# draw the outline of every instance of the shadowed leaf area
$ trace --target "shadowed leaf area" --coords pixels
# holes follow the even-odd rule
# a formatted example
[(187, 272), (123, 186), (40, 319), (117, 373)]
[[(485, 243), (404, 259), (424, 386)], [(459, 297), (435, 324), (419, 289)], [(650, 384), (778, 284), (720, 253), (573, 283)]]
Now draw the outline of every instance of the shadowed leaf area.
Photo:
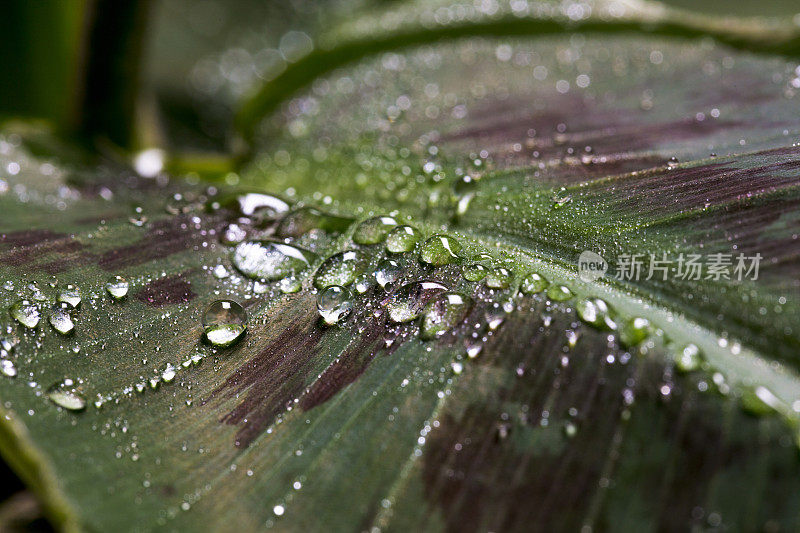
[[(579, 35), (444, 41), (359, 59), (303, 87), (256, 127), (254, 158), (239, 174), (209, 185), (192, 176), (143, 178), (115, 161), (72, 159), (44, 132), (7, 126), (0, 137), (0, 282), (0, 358), (2, 410), (0, 449), (57, 526), (90, 530), (162, 529), (459, 531), (648, 530), (716, 529), (781, 531), (797, 529), (800, 499), (798, 346), (800, 342), (797, 232), (798, 118), (795, 63), (693, 39)], [(642, 275), (637, 279), (615, 279), (622, 255), (762, 254), (758, 279)], [(215, 299), (238, 302), (246, 313), (246, 331), (227, 348), (210, 343), (208, 307)], [(607, 276), (591, 281), (578, 278), (577, 258), (588, 249), (611, 263)], [(81, 295), (68, 332), (53, 306), (77, 287)], [(533, 271), (545, 279), (535, 288)]]

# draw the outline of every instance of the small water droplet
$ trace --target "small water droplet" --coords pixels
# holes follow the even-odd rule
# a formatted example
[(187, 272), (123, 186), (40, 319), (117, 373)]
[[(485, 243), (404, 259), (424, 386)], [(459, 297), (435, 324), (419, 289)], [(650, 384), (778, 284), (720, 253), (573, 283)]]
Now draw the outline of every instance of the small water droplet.
[(222, 200), (221, 204), (227, 207), (234, 207), (240, 214), (258, 221), (274, 220), (289, 210), (289, 204), (283, 200), (275, 196), (263, 193), (251, 192), (237, 195), (233, 200)]
[(388, 253), (404, 253), (413, 251), (421, 237), (419, 231), (413, 227), (408, 225), (402, 225), (396, 227), (388, 233), (385, 242), (385, 246)]
[(430, 300), (440, 293), (446, 291), (447, 287), (437, 282), (431, 281), (415, 281), (402, 286), (393, 294), (386, 304), (389, 318), (392, 322), (399, 323), (409, 322), (419, 317), (424, 308)]
[(553, 204), (553, 209), (559, 209), (563, 207), (572, 200), (572, 195), (568, 194), (566, 188), (562, 187), (556, 192), (555, 192), (552, 198)]
[(534, 272), (529, 274), (522, 280), (520, 289), (523, 294), (535, 294), (543, 291), (548, 287), (549, 283), (547, 279), (539, 273)]
[(57, 297), (57, 302), (64, 302), (75, 308), (80, 306), (82, 299), (81, 290), (75, 285), (71, 284), (67, 284), (59, 293)]
[(398, 223), (393, 217), (387, 216), (380, 216), (368, 219), (360, 223), (354, 231), (352, 239), (356, 244), (367, 245), (379, 244), (385, 241), (390, 231), (396, 227)]
[(347, 286), (353, 283), (358, 275), (362, 274), (365, 270), (368, 263), (368, 259), (362, 252), (355, 250), (350, 250), (337, 253), (327, 258), (320, 266), (314, 275), (313, 283), (316, 288), (321, 289), (332, 285)]
[(240, 338), (246, 330), (247, 314), (243, 307), (235, 301), (229, 300), (218, 300), (211, 303), (203, 315), (202, 324), (206, 338), (213, 346), (224, 347), (230, 346)]
[(299, 292), (302, 288), (302, 284), (300, 280), (295, 276), (288, 276), (280, 280), (279, 287), (282, 293), (287, 294), (291, 294)]
[(423, 311), (420, 332), (421, 337), (426, 340), (432, 339), (443, 335), (454, 328), (464, 319), (469, 307), (469, 300), (460, 294), (452, 292), (447, 292), (442, 294), (427, 304)]
[(346, 317), (352, 309), (352, 297), (350, 292), (347, 288), (337, 285), (333, 285), (327, 287), (319, 293), (317, 300), (317, 309), (324, 322), (328, 325), (334, 325)]
[(57, 405), (65, 409), (73, 411), (80, 411), (86, 408), (86, 401), (82, 394), (80, 386), (73, 379), (67, 378), (53, 385), (46, 392), (48, 399)]
[(169, 383), (173, 381), (177, 373), (175, 368), (171, 363), (167, 363), (165, 368), (161, 375), (161, 379), (166, 383)]
[(58, 302), (51, 309), (49, 317), (49, 324), (58, 332), (65, 335), (71, 333), (74, 329), (74, 324), (71, 313), (74, 311), (74, 307), (65, 302)]
[(423, 262), (433, 266), (442, 266), (450, 263), (459, 258), (459, 253), (461, 250), (461, 245), (458, 240), (453, 237), (439, 234), (429, 238), (422, 244), (420, 252), (420, 260)]
[(124, 298), (128, 294), (129, 284), (127, 280), (121, 276), (117, 275), (108, 280), (105, 285), (105, 288), (109, 295), (118, 300)]
[(330, 233), (342, 233), (355, 221), (349, 217), (339, 216), (323, 212), (311, 207), (302, 207), (291, 211), (281, 220), (276, 229), (276, 234), (280, 237), (298, 237), (303, 235), (314, 229), (318, 229)]
[(303, 249), (277, 241), (267, 240), (256, 240), (240, 243), (234, 250), (232, 256), (232, 263), (241, 273), (251, 278), (269, 281), (274, 281), (300, 272), (307, 268), (316, 257), (313, 253)]

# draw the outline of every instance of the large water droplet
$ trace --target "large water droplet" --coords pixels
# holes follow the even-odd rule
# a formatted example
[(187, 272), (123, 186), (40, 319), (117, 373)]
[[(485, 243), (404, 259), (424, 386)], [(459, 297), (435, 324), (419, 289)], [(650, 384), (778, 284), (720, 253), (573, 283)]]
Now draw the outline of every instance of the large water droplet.
[(124, 298), (128, 294), (129, 284), (127, 280), (121, 276), (117, 275), (108, 280), (105, 285), (105, 289), (113, 298), (118, 300)]
[(680, 351), (675, 359), (675, 367), (681, 372), (691, 372), (700, 368), (703, 361), (702, 355), (698, 347), (693, 344), (689, 344)]
[(572, 298), (573, 294), (570, 289), (565, 286), (561, 285), (551, 285), (547, 290), (547, 296), (550, 300), (558, 302), (566, 301)]
[(403, 276), (403, 268), (397, 261), (390, 259), (385, 259), (378, 264), (374, 272), (375, 281), (384, 289), (398, 281)]
[(404, 253), (412, 251), (416, 246), (422, 235), (414, 227), (407, 225), (401, 225), (390, 231), (386, 238), (385, 245), (387, 251), (391, 253)]
[(622, 323), (619, 330), (619, 339), (622, 345), (628, 347), (632, 347), (637, 345), (647, 338), (651, 331), (650, 322), (645, 318), (637, 317)]
[(354, 231), (352, 239), (355, 243), (363, 245), (371, 245), (381, 243), (385, 241), (390, 231), (398, 225), (397, 221), (392, 217), (384, 216), (370, 218), (364, 221), (359, 224)]
[(247, 314), (244, 308), (239, 304), (231, 300), (217, 300), (209, 305), (202, 317), (202, 324), (206, 338), (213, 346), (224, 347), (229, 346), (238, 340), (246, 330)]
[(427, 304), (423, 311), (421, 325), (420, 334), (422, 338), (428, 340), (445, 334), (459, 324), (465, 317), (469, 307), (468, 299), (458, 293), (446, 292)]
[(610, 316), (610, 309), (604, 300), (597, 298), (591, 298), (582, 300), (576, 304), (576, 311), (581, 319), (585, 322), (597, 328), (609, 330), (614, 330), (618, 326)]
[(352, 297), (350, 292), (347, 288), (337, 285), (333, 285), (326, 288), (319, 293), (317, 300), (317, 309), (324, 322), (328, 325), (334, 325), (346, 317), (352, 309)]
[(65, 335), (71, 333), (74, 329), (74, 324), (71, 313), (75, 309), (66, 302), (59, 302), (52, 307), (49, 317), (49, 324), (58, 332)]
[(64, 302), (75, 308), (79, 307), (82, 301), (82, 297), (80, 289), (76, 285), (68, 284), (59, 292), (57, 299), (58, 302)]
[(547, 279), (539, 273), (533, 272), (528, 275), (522, 280), (520, 288), (523, 294), (535, 294), (541, 292), (547, 288), (549, 284)]
[(16, 302), (9, 308), (9, 312), (12, 318), (18, 322), (23, 326), (30, 329), (37, 327), (41, 317), (40, 311), (37, 305), (30, 301), (24, 299)]
[(462, 270), (462, 274), (465, 280), (473, 282), (477, 282), (485, 278), (488, 273), (488, 269), (483, 265), (479, 263), (470, 263), (472, 264), (465, 265)]
[(276, 230), (276, 234), (280, 237), (298, 237), (303, 235), (314, 229), (319, 229), (331, 233), (343, 233), (355, 220), (351, 218), (329, 214), (310, 207), (302, 207), (291, 211), (281, 220)]
[(80, 411), (86, 408), (86, 401), (82, 394), (80, 387), (73, 379), (67, 378), (53, 385), (46, 391), (47, 398), (57, 405), (65, 409), (73, 411)]
[(422, 245), (420, 252), (420, 260), (423, 262), (433, 266), (442, 266), (450, 263), (459, 258), (459, 253), (461, 250), (461, 245), (455, 238), (445, 235), (434, 235), (426, 240)]
[(389, 317), (392, 322), (401, 323), (412, 321), (420, 315), (427, 303), (440, 293), (446, 291), (447, 287), (437, 282), (431, 281), (418, 281), (404, 284), (391, 296), (386, 305)]
[(498, 267), (491, 270), (486, 277), (485, 282), (486, 286), (493, 289), (504, 289), (508, 288), (512, 280), (512, 273), (507, 269), (503, 267)]
[(222, 201), (223, 205), (229, 206), (233, 204), (237, 206), (240, 213), (245, 216), (253, 218), (258, 221), (273, 220), (285, 213), (289, 210), (289, 204), (280, 198), (268, 194), (251, 192), (237, 195), (235, 199), (228, 203)]
[(248, 241), (237, 245), (232, 254), (232, 263), (241, 273), (251, 278), (273, 281), (298, 273), (307, 268), (316, 257), (314, 253), (281, 242), (268, 240)]
[(354, 250), (340, 252), (329, 257), (322, 263), (315, 273), (313, 282), (315, 287), (320, 289), (334, 285), (347, 286), (353, 283), (357, 276), (364, 272), (368, 264), (368, 259), (362, 252)]

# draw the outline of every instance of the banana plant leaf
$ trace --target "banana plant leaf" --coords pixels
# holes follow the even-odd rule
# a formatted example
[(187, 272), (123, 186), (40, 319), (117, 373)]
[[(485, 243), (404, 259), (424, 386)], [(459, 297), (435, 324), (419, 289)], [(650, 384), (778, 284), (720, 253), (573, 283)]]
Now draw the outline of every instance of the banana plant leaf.
[[(38, 128), (7, 124), (0, 137), (0, 296), (2, 334), (0, 452), (42, 502), (52, 523), (65, 530), (307, 530), (462, 531), (727, 529), (780, 531), (798, 529), (800, 498), (800, 283), (798, 160), (800, 70), (791, 55), (792, 28), (745, 21), (717, 22), (647, 5), (628, 13), (616, 3), (586, 4), (578, 15), (545, 3), (541, 13), (516, 13), (501, 14), (430, 8), (436, 22), (411, 19), (370, 40), (361, 35), (406, 12), (390, 4), (384, 15), (335, 30), (320, 47), (256, 92), (239, 115), (240, 134), (252, 146), (242, 171), (210, 185), (191, 173), (168, 177), (154, 152), (133, 167), (77, 152)], [(216, 299), (240, 303), (247, 315), (245, 333), (228, 347), (213, 346), (204, 333), (203, 316)], [(345, 285), (341, 317), (328, 326), (320, 316), (329, 284)], [(385, 233), (403, 223), (416, 228), (420, 241), (396, 248)], [(82, 296), (65, 335), (59, 302), (76, 286)], [(578, 267), (584, 252), (596, 253), (608, 269), (602, 277)], [(700, 279), (678, 273), (679, 257), (701, 256)], [(734, 270), (738, 256), (760, 259), (758, 272)], [(644, 260), (639, 276), (627, 276), (624, 264), (634, 256)], [(274, 262), (276, 246), (293, 247), (293, 261)], [(509, 16), (525, 22), (502, 29)], [(449, 32), (458, 17), (470, 21)]]

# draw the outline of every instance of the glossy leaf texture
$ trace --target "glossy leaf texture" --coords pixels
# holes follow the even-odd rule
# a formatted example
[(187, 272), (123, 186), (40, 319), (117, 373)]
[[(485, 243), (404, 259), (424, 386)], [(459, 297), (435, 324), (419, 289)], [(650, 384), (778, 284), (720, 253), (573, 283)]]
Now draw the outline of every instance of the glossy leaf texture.
[[(5, 309), (24, 299), (43, 316), (34, 330), (4, 312), (3, 335), (13, 346), (5, 357), (17, 375), (0, 380), (3, 455), (43, 499), (58, 525), (88, 529), (237, 529), (426, 530), (680, 529), (685, 528), (796, 529), (798, 517), (798, 303), (796, 62), (682, 38), (577, 34), (534, 38), (477, 38), (437, 43), (368, 57), (318, 79), (258, 126), (256, 157), (237, 179), (209, 188), (193, 179), (143, 178), (113, 163), (80, 163), (32, 152), (34, 133), (5, 131), (1, 143), (0, 303)], [(587, 249), (617, 266), (623, 254), (763, 254), (758, 280), (613, 279), (580, 280), (576, 260)], [(239, 301), (248, 314), (245, 336), (226, 349), (204, 343), (201, 318), (215, 300)], [(321, 271), (351, 294), (352, 306), (333, 327), (320, 323), (314, 279)], [(421, 241), (404, 252), (385, 250), (384, 221), (356, 234), (359, 222), (377, 215), (417, 228)], [(72, 334), (62, 335), (49, 324), (50, 309), (69, 283), (83, 294)], [(426, 320), (390, 321), (433, 309), (447, 326), (442, 335), (419, 335)], [(592, 319), (584, 301), (599, 298), (609, 306), (609, 323)], [(114, 299), (105, 285), (116, 275), (128, 280), (128, 294)], [(276, 194), (257, 210), (239, 197), (264, 190)], [(463, 269), (477, 262), (491, 273), (476, 282), (464, 278)], [(292, 246), (292, 261), (273, 262), (278, 247)], [(444, 293), (461, 295), (463, 304), (434, 305)], [(546, 279), (552, 290), (532, 290), (532, 271)]]

